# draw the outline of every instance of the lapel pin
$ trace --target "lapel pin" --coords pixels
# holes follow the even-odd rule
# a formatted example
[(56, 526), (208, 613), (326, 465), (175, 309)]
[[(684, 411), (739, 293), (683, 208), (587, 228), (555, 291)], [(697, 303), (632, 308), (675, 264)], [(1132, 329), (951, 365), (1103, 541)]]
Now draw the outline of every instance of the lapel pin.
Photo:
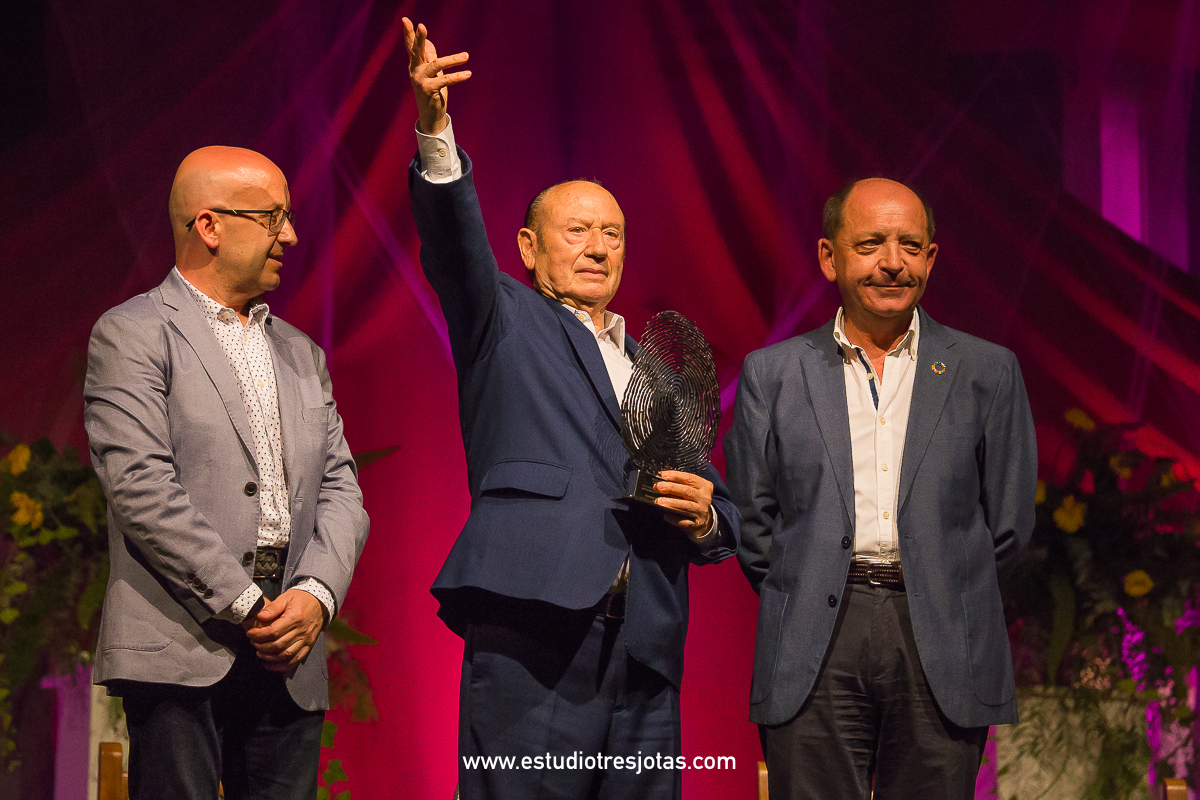
[(940, 375), (945, 373), (947, 368), (945, 362), (934, 362), (931, 366), (932, 371), (936, 374)]

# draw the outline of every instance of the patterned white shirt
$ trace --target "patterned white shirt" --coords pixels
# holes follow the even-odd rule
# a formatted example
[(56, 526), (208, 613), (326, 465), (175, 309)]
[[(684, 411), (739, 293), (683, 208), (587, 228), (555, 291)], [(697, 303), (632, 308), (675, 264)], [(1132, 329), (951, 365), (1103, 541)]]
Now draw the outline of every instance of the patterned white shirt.
[(844, 311), (840, 308), (835, 319), (834, 338), (842, 349), (852, 451), (855, 517), (855, 555), (874, 560), (899, 561), (899, 548), (896, 521), (899, 479), (915, 376), (919, 334), (919, 315), (914, 311), (909, 330), (886, 355), (882, 381), (861, 348), (851, 344), (844, 334)]
[[(291, 517), (282, 447), (282, 439), (277, 390), (272, 360), (264, 325), (270, 309), (266, 303), (256, 300), (251, 306), (247, 323), (243, 326), (236, 311), (220, 304), (200, 291), (184, 278), (185, 284), (196, 301), (226, 356), (239, 388), (250, 426), (259, 480), (258, 492), (260, 515), (257, 542), (259, 546), (286, 547), (290, 539)], [(241, 623), (261, 596), (261, 590), (253, 583), (218, 617)], [(336, 604), (329, 590), (318, 579), (306, 577), (294, 586), (312, 594), (323, 604), (329, 618), (333, 618)]]

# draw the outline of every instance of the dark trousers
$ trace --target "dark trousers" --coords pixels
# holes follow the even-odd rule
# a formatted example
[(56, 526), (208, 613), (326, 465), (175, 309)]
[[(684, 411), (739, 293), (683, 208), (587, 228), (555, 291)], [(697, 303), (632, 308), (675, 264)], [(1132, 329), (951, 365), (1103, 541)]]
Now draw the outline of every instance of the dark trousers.
[[(460, 696), (459, 747), (460, 793), (462, 800), (496, 799), (581, 800), (669, 800), (681, 796), (681, 774), (674, 763), (680, 752), (679, 693), (665, 678), (627, 656), (621, 623), (590, 610), (570, 611), (535, 602), (503, 601), (498, 608), (467, 624)], [(486, 758), (512, 759), (508, 761), (479, 761)]]
[(795, 718), (779, 726), (759, 726), (772, 800), (867, 800), (874, 786), (874, 800), (972, 800), (988, 728), (959, 728), (942, 715), (929, 689), (918, 657), (905, 592), (867, 585), (847, 585), (829, 649), (812, 694)]
[[(230, 624), (212, 622), (229, 628), (229, 643), (237, 648), (237, 658), (229, 673), (213, 686), (203, 687), (124, 681), (109, 688), (111, 693), (122, 697), (130, 739), (129, 776), (129, 800), (212, 800), (218, 796), (218, 782), (222, 782), (227, 800), (306, 800), (315, 797), (324, 711), (308, 712), (297, 706), (286, 689), (284, 677), (262, 667), (247, 639)], [(280, 592), (276, 581), (258, 582), (269, 598)]]

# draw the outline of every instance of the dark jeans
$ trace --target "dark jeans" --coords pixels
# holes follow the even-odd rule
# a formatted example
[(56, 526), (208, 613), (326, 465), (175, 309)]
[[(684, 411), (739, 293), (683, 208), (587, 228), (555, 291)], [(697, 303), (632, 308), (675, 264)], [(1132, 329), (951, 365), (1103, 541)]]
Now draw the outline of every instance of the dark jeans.
[[(539, 603), (504, 600), (489, 613), (467, 625), (460, 697), (459, 757), (460, 794), (463, 800), (534, 798), (572, 800), (670, 800), (681, 797), (681, 772), (664, 764), (680, 755), (679, 693), (665, 678), (627, 656), (621, 624), (589, 610), (570, 611)], [(475, 757), (512, 757), (511, 765), (467, 763)]]
[(907, 597), (903, 592), (867, 585), (847, 585), (829, 650), (812, 694), (796, 717), (780, 726), (759, 726), (772, 800), (867, 800), (874, 785), (874, 800), (972, 800), (988, 728), (960, 728), (944, 717), (938, 708), (925, 679), (913, 635)]
[[(209, 623), (226, 625), (239, 653), (229, 673), (212, 687), (198, 687), (126, 681), (110, 687), (111, 693), (122, 697), (130, 738), (129, 780), (130, 800), (213, 800), (218, 795), (218, 781), (222, 782), (227, 800), (294, 800), (315, 798), (324, 711), (308, 712), (297, 706), (286, 689), (284, 677), (263, 668), (245, 636), (226, 623)], [(278, 596), (278, 586), (267, 582), (259, 583), (269, 597)]]

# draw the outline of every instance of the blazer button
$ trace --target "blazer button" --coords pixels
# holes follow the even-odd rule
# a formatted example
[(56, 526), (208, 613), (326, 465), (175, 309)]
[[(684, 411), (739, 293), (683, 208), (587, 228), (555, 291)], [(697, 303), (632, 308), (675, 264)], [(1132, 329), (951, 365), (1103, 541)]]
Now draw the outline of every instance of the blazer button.
[(206, 599), (210, 599), (213, 597), (214, 593), (212, 589), (207, 589), (204, 593), (205, 600)]
[(188, 572), (185, 579), (189, 582), (194, 582), (196, 579), (196, 575), (192, 572)]
[(242, 561), (243, 565), (248, 566), (252, 564), (254, 560), (255, 555), (253, 551), (248, 551), (243, 554)]
[(255, 495), (258, 491), (258, 487), (256, 483), (252, 482), (247, 482), (244, 487), (244, 492), (246, 496), (251, 497)]
[(850, 549), (852, 542), (849, 536), (844, 536), (841, 541), (841, 545), (843, 549)]
[(837, 603), (837, 598), (833, 595), (828, 596), (828, 603), (830, 607), (836, 607)]

